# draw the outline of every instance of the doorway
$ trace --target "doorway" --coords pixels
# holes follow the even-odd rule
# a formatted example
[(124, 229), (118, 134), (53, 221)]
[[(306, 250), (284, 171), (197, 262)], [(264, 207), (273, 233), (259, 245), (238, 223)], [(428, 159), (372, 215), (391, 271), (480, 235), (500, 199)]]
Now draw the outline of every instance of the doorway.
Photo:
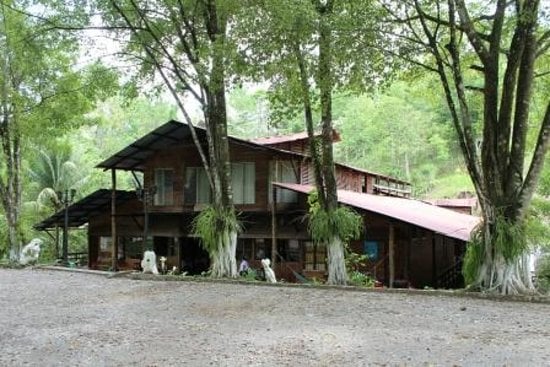
[(188, 275), (199, 275), (209, 269), (210, 265), (210, 261), (208, 253), (203, 249), (198, 238), (182, 237), (180, 240), (180, 248), (181, 260), (180, 268), (182, 272), (187, 272)]

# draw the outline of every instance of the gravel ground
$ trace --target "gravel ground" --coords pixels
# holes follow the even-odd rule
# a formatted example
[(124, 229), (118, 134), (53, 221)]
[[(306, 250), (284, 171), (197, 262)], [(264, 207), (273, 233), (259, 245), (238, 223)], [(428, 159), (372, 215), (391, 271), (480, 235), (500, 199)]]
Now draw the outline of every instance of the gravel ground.
[(309, 366), (446, 365), (550, 366), (550, 305), (493, 301), (463, 298), (380, 292), (351, 292), (346, 290), (259, 286), (202, 282), (174, 282), (140, 281), (57, 271), (0, 269), (0, 366)]

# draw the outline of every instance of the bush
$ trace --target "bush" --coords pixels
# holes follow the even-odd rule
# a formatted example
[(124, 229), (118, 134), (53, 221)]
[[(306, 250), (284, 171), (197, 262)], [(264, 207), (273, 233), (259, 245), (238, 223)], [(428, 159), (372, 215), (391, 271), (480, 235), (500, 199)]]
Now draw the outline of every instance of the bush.
[(375, 283), (375, 280), (371, 277), (365, 274), (358, 271), (353, 271), (348, 274), (349, 280), (348, 278), (348, 283), (351, 285), (363, 287), (374, 287)]
[(536, 271), (536, 285), (539, 291), (543, 293), (550, 293), (550, 254), (546, 254), (540, 258), (537, 262)]

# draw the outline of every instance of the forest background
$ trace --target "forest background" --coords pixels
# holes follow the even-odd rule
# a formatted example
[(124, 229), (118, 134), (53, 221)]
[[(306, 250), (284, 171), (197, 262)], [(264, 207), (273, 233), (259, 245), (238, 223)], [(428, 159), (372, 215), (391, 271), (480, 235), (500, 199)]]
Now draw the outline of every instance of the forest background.
[[(435, 198), (451, 198), (474, 191), (465, 167), (442, 91), (436, 76), (417, 71), (407, 70), (403, 72), (395, 70), (390, 78), (377, 89), (363, 94), (340, 92), (334, 96), (334, 124), (342, 139), (335, 147), (335, 157), (337, 161), (368, 170), (401, 178), (412, 183), (414, 197), (422, 199)], [(76, 188), (76, 200), (98, 189), (111, 186), (109, 173), (94, 168), (95, 165), (169, 119), (180, 119), (177, 107), (165, 92), (154, 88), (129, 91), (124, 85), (124, 67), (114, 63), (108, 67), (123, 77), (116, 83), (112, 77), (100, 78), (101, 84), (84, 86), (93, 89), (104, 88), (106, 92), (87, 95), (88, 101), (85, 108), (79, 108), (80, 116), (60, 116), (71, 121), (44, 132), (45, 127), (34, 120), (34, 128), (23, 133), (22, 156), (22, 182), (23, 204), (20, 234), (25, 241), (40, 236), (46, 243), (46, 256), (53, 256), (53, 243), (51, 238), (33, 230), (32, 225), (59, 210), (59, 201), (54, 194), (69, 188)], [(271, 107), (270, 89), (262, 85), (244, 83), (228, 91), (229, 116), (229, 130), (232, 135), (248, 139), (265, 136), (292, 133), (305, 130), (301, 112), (282, 114)], [(529, 236), (531, 244), (548, 248), (550, 244), (550, 164), (548, 156), (529, 218)], [(543, 78), (536, 88), (531, 113), (531, 121), (541, 121), (550, 92), (549, 78)], [(7, 256), (6, 242), (7, 230), (5, 213), (0, 211), (0, 258)], [(85, 231), (71, 231), (71, 251), (83, 251), (85, 244)], [(129, 175), (120, 178), (120, 189), (135, 189), (133, 178)], [(62, 109), (69, 110), (82, 105), (82, 100), (64, 99)], [(75, 62), (83, 57), (82, 48), (72, 47), (69, 59)], [(72, 41), (93, 51), (85, 58), (94, 59), (93, 50), (83, 37)], [(534, 145), (536, 136), (528, 136), (528, 144)], [(473, 112), (474, 117), (483, 114), (479, 103), (479, 110)]]

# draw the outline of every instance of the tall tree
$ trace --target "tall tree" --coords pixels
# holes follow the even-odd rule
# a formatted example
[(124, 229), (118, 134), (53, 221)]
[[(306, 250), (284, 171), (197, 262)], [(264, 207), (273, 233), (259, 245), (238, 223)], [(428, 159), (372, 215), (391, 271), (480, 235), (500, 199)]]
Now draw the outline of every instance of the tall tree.
[[(394, 35), (410, 46), (431, 55), (430, 60), (419, 51), (420, 57), (408, 54), (407, 58), (414, 63), (438, 74), (443, 88), (465, 162), (479, 199), (483, 214), (483, 223), (468, 250), (465, 272), (473, 287), (499, 291), (504, 294), (530, 291), (532, 284), (524, 261), (526, 248), (524, 221), (541, 172), (550, 141), (550, 100), (546, 99), (546, 112), (541, 121), (530, 121), (532, 96), (540, 65), (540, 58), (547, 54), (550, 47), (550, 33), (547, 20), (540, 22), (545, 13), (537, 0), (513, 1), (500, 0), (488, 3), (468, 2), (463, 0), (431, 1), (407, 0), (398, 4), (386, 1), (386, 8), (393, 19), (402, 25), (401, 33)], [(539, 129), (534, 147), (527, 146), (526, 137), (533, 126)], [(476, 103), (482, 103), (482, 115), (476, 120), (474, 112)], [(476, 85), (477, 76), (481, 76), (481, 83)]]
[[(235, 254), (238, 224), (232, 198), (230, 161), (227, 135), (226, 84), (230, 74), (229, 69), (235, 49), (228, 37), (228, 30), (234, 11), (238, 8), (234, 2), (222, 0), (204, 0), (156, 1), (152, 7), (151, 2), (138, 0), (118, 1), (107, 1), (105, 21), (120, 30), (131, 32), (125, 48), (127, 53), (140, 60), (142, 76), (161, 77), (164, 86), (169, 89), (192, 132), (192, 136), (205, 168), (213, 197), (211, 207), (202, 212), (195, 220), (195, 231), (201, 236), (203, 244), (209, 252), (211, 260), (211, 274), (216, 277), (226, 276), (237, 277), (237, 271)], [(201, 106), (208, 144), (205, 150), (197, 136), (185, 97), (190, 97)]]
[[(378, 29), (373, 15), (377, 13), (370, 0), (352, 2), (332, 0), (307, 1), (295, 0), (253, 2), (256, 6), (253, 19), (241, 22), (242, 28), (247, 34), (240, 39), (249, 49), (253, 62), (259, 67), (261, 75), (272, 83), (271, 96), (275, 106), (274, 110), (295, 113), (302, 110), (310, 143), (310, 150), (317, 191), (310, 201), (310, 233), (317, 243), (326, 246), (328, 255), (328, 283), (333, 284), (346, 284), (347, 280), (344, 257), (344, 244), (349, 237), (358, 235), (361, 225), (360, 218), (348, 209), (338, 205), (332, 142), (333, 138), (333, 127), (332, 96), (334, 91), (340, 88), (351, 90), (365, 90), (375, 86), (379, 76), (384, 74), (384, 55), (369, 46), (377, 42)], [(320, 124), (314, 122), (316, 108), (320, 109)], [(316, 138), (315, 130), (319, 124), (322, 133)], [(365, 58), (365, 49), (372, 52)], [(258, 24), (258, 13), (263, 20)]]
[[(0, 5), (0, 144), (2, 148), (0, 163), (0, 198), (7, 222), (7, 240), (11, 255), (17, 256), (20, 245), (20, 230), (19, 225), (23, 188), (21, 171), (24, 142), (39, 134), (43, 138), (82, 121), (81, 115), (92, 107), (92, 99), (98, 94), (103, 92), (96, 88), (100, 79), (98, 72), (104, 73), (105, 69), (97, 65), (76, 72), (71, 68), (77, 55), (79, 41), (73, 36), (52, 31), (48, 20), (58, 16), (57, 3), (52, 1), (46, 3), (10, 0), (1, 0)], [(24, 10), (32, 7), (48, 15), (48, 19), (29, 15)], [(74, 16), (73, 21), (81, 21), (80, 17)]]

